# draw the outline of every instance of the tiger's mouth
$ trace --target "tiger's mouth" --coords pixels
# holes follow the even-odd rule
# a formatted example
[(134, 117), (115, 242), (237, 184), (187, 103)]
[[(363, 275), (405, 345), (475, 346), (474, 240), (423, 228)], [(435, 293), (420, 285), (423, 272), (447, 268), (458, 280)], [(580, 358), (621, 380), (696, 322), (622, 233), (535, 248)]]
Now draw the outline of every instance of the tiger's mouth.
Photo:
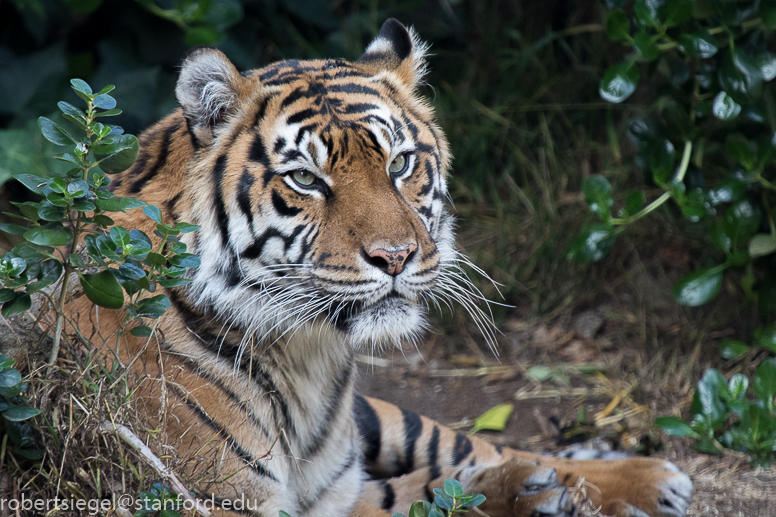
[(395, 342), (401, 339), (414, 336), (424, 328), (423, 310), (420, 305), (413, 301), (395, 289), (375, 301), (366, 302), (361, 300), (351, 301), (344, 304), (331, 304), (328, 315), (329, 319), (337, 329), (353, 337), (357, 341), (362, 341), (367, 335), (370, 341), (388, 341)]

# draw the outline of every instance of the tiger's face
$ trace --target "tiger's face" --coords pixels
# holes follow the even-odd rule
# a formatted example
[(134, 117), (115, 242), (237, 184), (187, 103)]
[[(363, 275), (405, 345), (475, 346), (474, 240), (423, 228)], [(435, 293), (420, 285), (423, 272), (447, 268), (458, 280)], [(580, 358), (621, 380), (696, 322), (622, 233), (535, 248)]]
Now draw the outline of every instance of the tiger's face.
[[(190, 285), (196, 300), (248, 334), (283, 334), (322, 320), (355, 343), (387, 343), (415, 337), (424, 327), (428, 304), (444, 291), (444, 270), (456, 261), (450, 217), (444, 205), (449, 157), (447, 143), (429, 106), (417, 97), (416, 88), (424, 72), (423, 46), (402, 24), (390, 19), (358, 62), (337, 60), (285, 61), (242, 74), (216, 49), (198, 49), (185, 60), (176, 91), (199, 155), (188, 173), (185, 191), (191, 198), (192, 217), (201, 227), (190, 243), (203, 260)], [(215, 210), (197, 210), (210, 205)]]

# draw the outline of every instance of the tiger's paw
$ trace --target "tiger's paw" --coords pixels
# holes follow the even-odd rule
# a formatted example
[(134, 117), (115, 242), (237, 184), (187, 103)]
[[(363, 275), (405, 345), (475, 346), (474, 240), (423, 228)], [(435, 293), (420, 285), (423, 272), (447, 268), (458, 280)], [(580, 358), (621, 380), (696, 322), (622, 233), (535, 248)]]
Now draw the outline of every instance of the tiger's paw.
[(601, 514), (619, 517), (681, 517), (685, 516), (691, 500), (693, 486), (689, 477), (673, 464), (667, 461), (650, 458), (627, 458), (629, 459), (591, 462), (597, 464), (585, 479), (595, 487), (586, 491), (595, 506), (601, 506)]
[(568, 493), (568, 488), (561, 483), (554, 469), (513, 460), (496, 467), (468, 467), (461, 472), (460, 480), (468, 493), (480, 493), (486, 496), (486, 501), (478, 508), (491, 517), (573, 517), (574, 507)]

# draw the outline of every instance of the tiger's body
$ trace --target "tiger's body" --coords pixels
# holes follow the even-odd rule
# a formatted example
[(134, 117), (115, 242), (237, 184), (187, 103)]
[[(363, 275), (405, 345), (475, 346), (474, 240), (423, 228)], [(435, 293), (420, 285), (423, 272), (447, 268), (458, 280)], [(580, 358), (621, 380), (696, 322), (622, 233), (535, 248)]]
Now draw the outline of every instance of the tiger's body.
[[(668, 462), (642, 458), (580, 461), (497, 448), (387, 403), (354, 395), (354, 357), (358, 345), (375, 347), (414, 338), (424, 329), (427, 303), (437, 296), (471, 305), (472, 297), (454, 286), (458, 256), (454, 248), (451, 218), (444, 207), (449, 150), (430, 107), (414, 93), (424, 71), (423, 45), (399, 23), (390, 19), (359, 61), (285, 61), (241, 75), (219, 51), (198, 48), (184, 62), (176, 91), (181, 108), (145, 132), (140, 139), (141, 154), (133, 167), (115, 178), (112, 187), (117, 195), (138, 197), (161, 208), (167, 222), (186, 221), (202, 227), (183, 239), (202, 261), (189, 286), (167, 290), (173, 305), (152, 338), (122, 337), (120, 355), (142, 381), (136, 399), (156, 435), (162, 434), (186, 464), (187, 479), (196, 480), (198, 496), (219, 501), (226, 514), (276, 516), (281, 509), (295, 516), (385, 516), (427, 496), (448, 477), (460, 478), (468, 490), (488, 496), (483, 509), (492, 516), (572, 515), (566, 489), (582, 476), (602, 490), (590, 494), (604, 512), (624, 516), (684, 516), (692, 489), (689, 479)], [(102, 310), (98, 324), (81, 315), (82, 329), (107, 336), (120, 327), (122, 313)], [(155, 223), (133, 212), (116, 217), (116, 222), (152, 234)], [(72, 310), (85, 314), (89, 304), (80, 300)]]

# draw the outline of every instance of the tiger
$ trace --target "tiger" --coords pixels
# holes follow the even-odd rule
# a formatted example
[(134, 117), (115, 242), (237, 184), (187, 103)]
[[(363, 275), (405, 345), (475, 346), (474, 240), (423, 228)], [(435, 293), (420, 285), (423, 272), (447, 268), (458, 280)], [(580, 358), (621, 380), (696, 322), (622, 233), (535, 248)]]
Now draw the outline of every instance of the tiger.
[[(446, 203), (451, 151), (430, 104), (419, 92), (427, 67), (424, 56), (429, 47), (399, 21), (388, 19), (359, 59), (286, 60), (241, 73), (219, 49), (202, 47), (191, 50), (182, 63), (174, 93), (180, 107), (140, 135), (139, 158), (130, 169), (114, 177), (111, 187), (116, 195), (139, 198), (160, 208), (167, 223), (186, 221), (200, 227), (180, 238), (202, 263), (188, 274), (191, 284), (164, 290), (172, 304), (150, 338), (122, 334), (118, 349), (107, 339), (103, 352), (117, 355), (141, 381), (133, 397), (151, 435), (162, 438), (183, 462), (181, 468), (197, 497), (215, 501), (219, 515), (277, 516), (281, 510), (295, 517), (383, 517), (408, 510), (414, 500), (431, 500), (447, 478), (459, 480), (466, 491), (487, 497), (480, 509), (492, 517), (572, 516), (576, 510), (568, 489), (583, 481), (595, 486), (587, 495), (603, 514), (624, 517), (678, 517), (686, 514), (693, 489), (691, 480), (672, 463), (654, 458), (612, 456), (607, 453), (540, 454), (500, 447), (450, 429), (426, 417), (355, 392), (356, 356), (365, 347), (373, 351), (418, 339), (428, 326), (428, 307), (443, 300), (473, 307), (477, 294), (460, 279), (463, 256), (455, 247), (452, 217)], [(74, 302), (73, 312), (95, 316), (78, 318), (85, 335), (114, 335), (123, 323), (123, 311), (101, 309), (98, 316), (83, 298)], [(152, 234), (156, 224), (135, 210), (117, 214), (114, 222)]]

